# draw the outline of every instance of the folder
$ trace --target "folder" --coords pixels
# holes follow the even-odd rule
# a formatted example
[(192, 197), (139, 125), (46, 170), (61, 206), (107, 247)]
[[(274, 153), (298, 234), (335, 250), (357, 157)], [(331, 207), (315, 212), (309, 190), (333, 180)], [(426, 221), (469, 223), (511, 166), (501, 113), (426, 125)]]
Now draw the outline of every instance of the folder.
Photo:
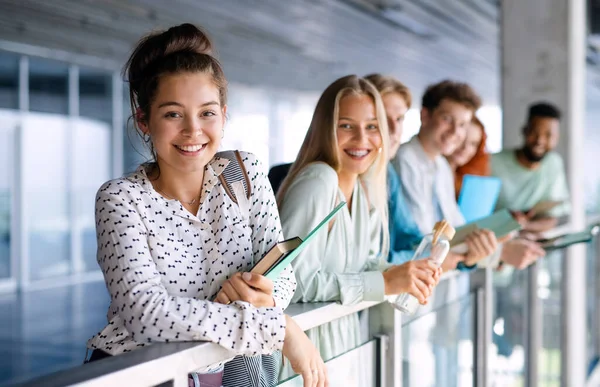
[(452, 251), (458, 253), (466, 253), (467, 249), (465, 241), (467, 236), (474, 231), (478, 229), (486, 229), (494, 232), (496, 238), (502, 238), (510, 233), (521, 229), (521, 226), (513, 217), (508, 210), (502, 209), (489, 216), (456, 228), (456, 233), (450, 244)]
[(346, 204), (346, 202), (341, 202), (303, 239), (299, 237), (295, 237), (275, 244), (269, 251), (253, 268), (251, 272), (261, 274), (272, 280), (276, 280), (282, 270), (287, 266), (299, 255), (315, 236), (319, 232), (323, 229)]
[(466, 221), (471, 222), (488, 216), (492, 214), (495, 208), (501, 189), (501, 179), (494, 177), (485, 176), (465, 175), (463, 179), (461, 191), (458, 200), (458, 206)]
[(582, 243), (587, 243), (591, 241), (600, 231), (600, 225), (595, 225), (585, 230), (580, 232), (570, 233), (558, 236), (553, 238), (547, 239), (538, 240), (542, 247), (547, 252), (560, 249), (566, 248), (572, 245)]

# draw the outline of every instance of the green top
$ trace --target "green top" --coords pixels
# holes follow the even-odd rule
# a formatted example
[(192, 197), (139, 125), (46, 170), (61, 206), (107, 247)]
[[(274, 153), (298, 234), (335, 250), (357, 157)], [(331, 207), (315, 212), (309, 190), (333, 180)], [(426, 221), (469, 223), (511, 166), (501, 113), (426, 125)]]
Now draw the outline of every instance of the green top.
[(549, 211), (547, 215), (558, 217), (568, 215), (570, 211), (569, 194), (562, 157), (557, 152), (549, 152), (543, 159), (537, 169), (532, 170), (526, 168), (519, 163), (516, 156), (516, 150), (511, 149), (492, 155), (491, 168), (492, 175), (502, 179), (502, 186), (497, 205), (497, 209), (507, 209), (515, 211), (527, 211), (542, 201), (563, 201), (564, 203), (555, 207)]

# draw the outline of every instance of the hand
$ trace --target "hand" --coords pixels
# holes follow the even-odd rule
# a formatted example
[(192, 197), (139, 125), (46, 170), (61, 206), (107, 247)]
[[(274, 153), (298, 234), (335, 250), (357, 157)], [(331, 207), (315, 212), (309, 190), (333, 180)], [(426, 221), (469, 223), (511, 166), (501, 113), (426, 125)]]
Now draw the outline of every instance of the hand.
[(304, 383), (304, 387), (314, 387), (312, 386), (324, 387), (329, 385), (327, 375), (326, 367), (318, 351), (314, 345), (292, 318), (286, 315), (286, 326), (284, 344), (282, 352), (285, 357), (290, 361), (291, 366), (294, 371), (302, 376)]
[(515, 239), (504, 244), (500, 260), (520, 270), (527, 267), (541, 257), (545, 256), (545, 252), (541, 246), (536, 242), (524, 239)]
[(452, 253), (454, 252), (449, 252), (441, 266), (441, 267), (444, 273), (445, 272), (451, 271), (456, 269), (459, 262), (464, 262), (466, 258), (466, 256), (462, 254)]
[(520, 211), (511, 211), (511, 213), (515, 220), (520, 224), (523, 229), (525, 229), (530, 219), (530, 218), (527, 214)]
[(498, 245), (495, 235), (492, 231), (483, 229), (481, 230), (476, 230), (467, 236), (466, 241), (468, 249), (465, 260), (465, 264), (468, 266), (472, 266), (484, 258), (492, 254), (497, 249)]
[(519, 233), (520, 238), (526, 239), (531, 241), (535, 241), (541, 238), (541, 234), (537, 232), (535, 232), (523, 230)]
[(392, 294), (409, 293), (419, 300), (420, 304), (425, 304), (433, 289), (439, 281), (440, 275), (440, 269), (429, 259), (422, 259), (420, 260), (407, 262), (401, 265), (394, 266), (383, 273), (385, 285), (385, 294), (388, 295)]
[(519, 235), (518, 231), (513, 231), (509, 233), (502, 237), (497, 239), (497, 243), (499, 244), (503, 244), (513, 239)]
[(237, 273), (223, 283), (221, 290), (217, 295), (215, 301), (219, 303), (226, 304), (239, 300), (247, 302), (256, 307), (272, 307), (276, 305), (272, 295), (273, 291), (273, 282), (269, 279), (261, 275), (254, 273), (244, 272), (246, 273)]

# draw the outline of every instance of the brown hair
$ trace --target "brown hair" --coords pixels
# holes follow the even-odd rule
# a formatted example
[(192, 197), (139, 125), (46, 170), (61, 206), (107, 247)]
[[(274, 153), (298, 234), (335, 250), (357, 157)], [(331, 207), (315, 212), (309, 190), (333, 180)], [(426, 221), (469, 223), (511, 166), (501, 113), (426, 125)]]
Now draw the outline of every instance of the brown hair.
[(372, 83), (375, 86), (382, 96), (389, 93), (396, 93), (400, 95), (405, 101), (408, 108), (410, 108), (412, 103), (412, 96), (409, 88), (397, 79), (391, 76), (384, 75), (376, 73), (374, 74), (370, 74), (364, 77), (366, 79)]
[[(147, 121), (151, 114), (150, 107), (156, 95), (160, 79), (163, 75), (187, 72), (199, 72), (209, 74), (219, 91), (221, 107), (227, 103), (227, 82), (220, 64), (216, 58), (212, 56), (213, 46), (207, 34), (201, 29), (188, 23), (176, 26), (172, 27), (165, 31), (151, 33), (140, 40), (125, 65), (123, 71), (129, 84), (130, 104), (135, 128), (141, 136), (138, 121)], [(151, 143), (146, 140), (152, 153), (154, 155)]]
[(448, 99), (466, 106), (474, 112), (481, 106), (481, 99), (477, 93), (467, 84), (448, 80), (444, 80), (427, 88), (422, 98), (422, 108), (426, 108), (431, 112), (437, 108), (444, 99)]
[(488, 176), (491, 174), (490, 157), (489, 153), (486, 150), (487, 137), (483, 123), (473, 114), (472, 124), (476, 125), (480, 129), (482, 134), (481, 141), (473, 158), (464, 165), (456, 169), (455, 176), (455, 192), (457, 200), (461, 190), (463, 178), (466, 175)]

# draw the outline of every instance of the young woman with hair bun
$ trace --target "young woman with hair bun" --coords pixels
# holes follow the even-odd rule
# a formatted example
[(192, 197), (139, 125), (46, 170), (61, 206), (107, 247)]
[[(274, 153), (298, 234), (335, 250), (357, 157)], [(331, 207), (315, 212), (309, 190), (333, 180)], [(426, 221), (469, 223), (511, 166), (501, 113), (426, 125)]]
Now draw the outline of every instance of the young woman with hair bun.
[[(97, 256), (111, 298), (107, 326), (87, 343), (88, 348), (93, 350), (90, 361), (121, 354), (156, 342), (189, 341), (211, 341), (231, 351), (238, 357), (224, 364), (217, 364), (194, 375), (196, 386), (268, 386), (276, 384), (280, 363), (279, 350), (288, 358), (293, 368), (303, 376), (305, 386), (327, 386), (325, 366), (315, 347), (294, 321), (283, 313), (290, 301), (296, 286), (292, 267), (287, 267), (275, 282), (247, 271), (283, 236), (274, 196), (260, 162), (252, 154), (239, 152), (237, 161), (217, 154), (223, 136), (227, 107), (227, 82), (220, 64), (211, 54), (212, 44), (204, 32), (190, 24), (183, 24), (159, 33), (150, 34), (141, 40), (126, 63), (125, 70), (130, 86), (130, 100), (136, 128), (150, 148), (153, 159), (128, 176), (109, 181), (100, 188), (96, 196)], [(233, 193), (225, 172), (236, 162), (244, 173), (243, 188)]]

